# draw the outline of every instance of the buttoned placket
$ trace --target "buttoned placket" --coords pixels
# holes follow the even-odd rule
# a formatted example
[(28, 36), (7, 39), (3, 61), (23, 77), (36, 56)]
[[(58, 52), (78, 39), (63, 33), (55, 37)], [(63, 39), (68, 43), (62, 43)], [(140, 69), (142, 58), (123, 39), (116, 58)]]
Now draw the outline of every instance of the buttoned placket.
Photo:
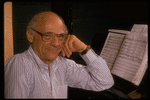
[(50, 63), (50, 67), (49, 65), (50, 69), (50, 80), (51, 84), (52, 96), (54, 98), (56, 98), (56, 95), (52, 92), (54, 92), (54, 88), (56, 84), (58, 84), (57, 80), (56, 79), (55, 72), (58, 66), (56, 65), (58, 65), (58, 61), (56, 59), (54, 62)]
[[(54, 87), (59, 86), (58, 80), (57, 80), (57, 77), (55, 76), (55, 73), (58, 66), (58, 61), (55, 61), (51, 63), (50, 64), (49, 66), (47, 64), (42, 64), (43, 66), (42, 66), (42, 71), (43, 71), (43, 73), (48, 73), (47, 75), (49, 75), (49, 85), (50, 85), (50, 88), (51, 89), (50, 91), (52, 98), (57, 98), (58, 97), (57, 92), (60, 92), (56, 90), (56, 88)], [(48, 67), (50, 68), (50, 75), (49, 75), (49, 70), (48, 70)], [(57, 92), (56, 92), (57, 91)]]
[(52, 83), (51, 76), (50, 71), (51, 73), (50, 64), (48, 67), (49, 71), (48, 69), (49, 76), (49, 80), (50, 84), (49, 82), (50, 86), (50, 90), (51, 88), (50, 93), (53, 98), (52, 93)]
[[(47, 75), (49, 75), (49, 81), (48, 79), (49, 85), (51, 90), (50, 91), (52, 97), (54, 98), (57, 96), (53, 95), (53, 93), (52, 92), (55, 85), (59, 86), (58, 85), (58, 83), (56, 79), (55, 75), (54, 75), (57, 68), (58, 61), (53, 61), (55, 62), (51, 62), (49, 66), (46, 64), (43, 63), (39, 65), (41, 65), (41, 71), (44, 73), (49, 73)], [(48, 67), (49, 67), (50, 71), (50, 75), (49, 72)], [(45, 81), (47, 81), (46, 79)]]
[[(50, 87), (50, 93), (52, 97), (52, 83), (50, 82), (52, 82), (51, 78), (51, 74), (49, 74), (48, 66), (50, 68), (50, 64), (49, 66), (46, 64), (42, 63), (41, 65), (41, 69), (42, 73), (47, 75), (49, 77), (45, 79), (47, 80), (44, 81), (48, 82), (48, 86)], [(50, 71), (51, 71), (52, 70), (50, 70)]]

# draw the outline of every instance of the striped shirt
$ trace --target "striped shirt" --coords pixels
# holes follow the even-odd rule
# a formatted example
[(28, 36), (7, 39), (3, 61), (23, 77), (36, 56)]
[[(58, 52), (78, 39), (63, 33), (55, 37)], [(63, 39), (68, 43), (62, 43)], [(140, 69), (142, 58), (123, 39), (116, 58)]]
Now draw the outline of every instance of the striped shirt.
[(48, 65), (46, 64), (36, 55), (31, 46), (30, 45), (29, 49), (22, 53), (18, 54), (15, 55), (8, 59), (4, 66), (5, 85), (5, 92), (4, 94), (5, 98), (67, 98), (67, 92), (68, 86), (78, 88), (95, 91), (101, 91), (110, 88), (114, 83), (114, 81), (109, 69), (105, 61), (100, 56), (96, 55), (92, 49), (89, 51), (84, 55), (80, 55), (83, 59), (86, 62), (87, 66), (75, 63), (74, 61), (63, 57), (58, 56), (56, 59), (51, 62), (49, 67), (50, 69), (50, 74), (49, 76)]

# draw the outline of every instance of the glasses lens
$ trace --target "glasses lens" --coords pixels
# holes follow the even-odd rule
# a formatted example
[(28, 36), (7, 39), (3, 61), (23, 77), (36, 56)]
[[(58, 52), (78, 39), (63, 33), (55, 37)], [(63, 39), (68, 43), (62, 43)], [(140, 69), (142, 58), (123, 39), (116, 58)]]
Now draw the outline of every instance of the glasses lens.
[(60, 33), (62, 34), (57, 34), (50, 32), (46, 33), (43, 35), (43, 41), (48, 42), (52, 40), (54, 35), (56, 35), (57, 38), (59, 43), (64, 43), (66, 39), (67, 35), (68, 34)]
[(63, 34), (56, 34), (58, 39), (60, 43), (64, 43), (67, 37), (67, 34), (61, 33)]
[(43, 36), (43, 41), (46, 41), (47, 42), (51, 40), (53, 36), (53, 34), (51, 33), (45, 33)]

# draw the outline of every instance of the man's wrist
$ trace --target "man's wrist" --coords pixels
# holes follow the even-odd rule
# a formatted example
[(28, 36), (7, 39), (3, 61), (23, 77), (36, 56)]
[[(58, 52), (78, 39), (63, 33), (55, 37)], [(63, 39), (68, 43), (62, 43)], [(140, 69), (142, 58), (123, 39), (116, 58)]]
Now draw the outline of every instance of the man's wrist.
[(88, 66), (89, 63), (94, 61), (97, 57), (96, 53), (92, 50), (92, 48), (89, 50), (88, 51), (86, 54), (82, 55), (81, 54), (80, 52), (79, 54), (86, 63)]
[(79, 52), (80, 53), (84, 51), (87, 47), (87, 45), (85, 45), (82, 47), (84, 48), (77, 52)]
[(87, 47), (83, 50), (81, 50), (83, 51), (79, 53), (82, 55), (85, 55), (91, 48), (89, 46), (85, 46)]

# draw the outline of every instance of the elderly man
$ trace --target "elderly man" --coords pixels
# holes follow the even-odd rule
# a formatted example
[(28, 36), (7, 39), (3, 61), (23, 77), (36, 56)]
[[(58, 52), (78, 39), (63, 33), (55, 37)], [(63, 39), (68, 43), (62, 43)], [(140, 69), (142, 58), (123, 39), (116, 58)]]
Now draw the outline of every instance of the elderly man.
[[(114, 83), (112, 76), (108, 67), (105, 61), (99, 56), (94, 53), (94, 51), (81, 41), (75, 36), (67, 34), (67, 29), (61, 17), (56, 14), (52, 12), (43, 12), (34, 16), (31, 21), (30, 21), (26, 32), (27, 38), (31, 45), (30, 45), (29, 49), (22, 53), (15, 55), (8, 59), (5, 65), (5, 92), (4, 94), (5, 98), (67, 98), (67, 86), (85, 89), (95, 91), (101, 91), (110, 88)], [(87, 66), (85, 66), (76, 63), (72, 60), (62, 57), (65, 56), (70, 57), (72, 54), (72, 52), (78, 52), (85, 62), (86, 62)]]

